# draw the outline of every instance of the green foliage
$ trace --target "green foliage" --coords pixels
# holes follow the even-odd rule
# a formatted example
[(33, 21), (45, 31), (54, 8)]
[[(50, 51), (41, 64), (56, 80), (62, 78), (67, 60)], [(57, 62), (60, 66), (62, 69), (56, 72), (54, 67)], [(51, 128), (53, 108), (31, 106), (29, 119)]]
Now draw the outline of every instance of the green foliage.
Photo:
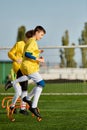
[[(81, 34), (81, 38), (79, 40), (79, 45), (87, 45), (87, 24), (86, 22), (83, 30)], [(87, 48), (81, 48), (82, 60), (82, 67), (87, 68)]]
[(18, 28), (17, 41), (21, 41), (24, 40), (25, 36), (25, 32), (26, 30), (25, 26), (21, 26)]
[(64, 46), (68, 46), (69, 44), (69, 38), (68, 29), (67, 31), (66, 29), (65, 34), (62, 38), (62, 45)]
[(61, 48), (60, 50), (60, 57), (61, 61), (60, 66), (63, 67), (65, 66), (65, 61), (64, 56), (64, 52)]
[[(66, 67), (76, 67), (77, 65), (74, 59), (75, 51), (75, 49), (73, 48), (64, 48), (64, 50), (60, 50), (61, 66)], [(67, 31), (66, 29), (65, 34), (62, 38), (62, 45), (65, 46), (69, 46), (69, 38), (68, 29)], [(71, 44), (74, 45), (74, 43)]]

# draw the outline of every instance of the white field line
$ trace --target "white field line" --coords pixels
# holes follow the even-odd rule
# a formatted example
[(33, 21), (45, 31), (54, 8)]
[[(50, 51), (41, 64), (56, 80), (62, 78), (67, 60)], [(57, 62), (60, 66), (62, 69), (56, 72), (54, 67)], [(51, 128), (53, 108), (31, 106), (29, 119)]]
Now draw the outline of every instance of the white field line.
[[(48, 109), (40, 109), (40, 111), (50, 112), (87, 112), (87, 110), (82, 110), (70, 109), (52, 109), (46, 108)], [(57, 114), (58, 114), (59, 113), (57, 113)]]
[(87, 95), (87, 93), (42, 93), (42, 95)]
[[(43, 93), (40, 95), (87, 95), (87, 93)], [(14, 95), (14, 93), (0, 93), (0, 95)]]

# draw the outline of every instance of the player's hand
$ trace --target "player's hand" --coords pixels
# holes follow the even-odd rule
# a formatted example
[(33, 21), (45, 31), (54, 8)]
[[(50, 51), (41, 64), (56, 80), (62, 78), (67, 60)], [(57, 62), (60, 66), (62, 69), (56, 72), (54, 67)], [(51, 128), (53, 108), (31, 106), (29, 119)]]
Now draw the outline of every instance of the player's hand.
[(40, 57), (36, 59), (38, 62), (44, 63), (45, 62), (43, 57)]
[(22, 59), (19, 59), (15, 61), (18, 63), (19, 65), (22, 61)]
[(45, 50), (40, 50), (40, 53), (43, 53), (44, 51)]

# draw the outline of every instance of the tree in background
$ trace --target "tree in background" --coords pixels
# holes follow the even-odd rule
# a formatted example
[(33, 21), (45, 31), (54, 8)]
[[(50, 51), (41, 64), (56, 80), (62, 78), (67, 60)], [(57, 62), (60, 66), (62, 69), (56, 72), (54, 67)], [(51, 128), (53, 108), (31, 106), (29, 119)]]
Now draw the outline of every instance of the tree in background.
[(17, 39), (16, 41), (19, 41), (24, 40), (25, 34), (26, 29), (25, 26), (21, 26), (18, 28)]
[[(82, 30), (81, 37), (79, 40), (79, 45), (87, 45), (87, 23), (85, 23), (84, 28), (84, 30)], [(87, 48), (81, 48), (82, 60), (82, 66), (83, 68), (87, 68)]]
[[(73, 67), (73, 68), (77, 66), (77, 65), (74, 59), (75, 51), (75, 49), (73, 48), (65, 48), (62, 50), (60, 50), (60, 55), (61, 61), (60, 65), (66, 67)], [(65, 46), (69, 46), (69, 38), (68, 29), (67, 31), (66, 29), (65, 34), (62, 38), (62, 45)], [(72, 45), (75, 45), (73, 42)]]
[(60, 49), (60, 58), (61, 60), (60, 67), (65, 67), (65, 62), (64, 57), (64, 53), (63, 49)]

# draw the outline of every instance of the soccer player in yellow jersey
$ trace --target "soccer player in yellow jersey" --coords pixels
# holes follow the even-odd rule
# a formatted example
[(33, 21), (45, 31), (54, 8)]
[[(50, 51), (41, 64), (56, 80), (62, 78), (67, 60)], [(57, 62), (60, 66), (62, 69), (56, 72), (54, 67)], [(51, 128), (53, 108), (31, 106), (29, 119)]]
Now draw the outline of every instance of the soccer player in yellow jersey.
[[(19, 71), (23, 56), (23, 52), (25, 44), (28, 38), (30, 38), (32, 35), (32, 30), (28, 31), (25, 35), (25, 41), (20, 41), (16, 43), (8, 53), (9, 58), (13, 61), (13, 69), (17, 76), (17, 78), (21, 75), (17, 73), (19, 72), (17, 71)], [(23, 99), (24, 96), (27, 96), (27, 90), (25, 93), (25, 89), (23, 89), (26, 84), (26, 88), (28, 85), (28, 81), (24, 81), (26, 82), (19, 83), (21, 84), (17, 83), (14, 85), (13, 85), (15, 92), (15, 94), (12, 100), (11, 110), (12, 109), (13, 109), (15, 105), (17, 100), (19, 97), (20, 95)], [(28, 113), (26, 109), (26, 104), (23, 100), (22, 102), (20, 112), (21, 113), (25, 115), (29, 114)], [(8, 84), (6, 84), (5, 89), (8, 89)], [(21, 87), (22, 85), (22, 89)]]
[[(24, 48), (23, 59), (20, 67), (20, 71), (21, 71), (23, 75), (27, 75), (27, 77), (32, 79), (36, 84), (36, 85), (33, 89), (29, 94), (29, 95), (24, 97), (23, 100), (24, 101), (28, 103), (30, 107), (29, 110), (33, 113), (38, 117), (42, 117), (41, 116), (37, 108), (39, 98), (43, 89), (45, 85), (45, 83), (40, 74), (39, 73), (39, 63), (42, 62), (42, 63), (44, 62), (44, 58), (43, 57), (39, 57), (39, 55), (41, 52), (38, 48), (37, 40), (39, 40), (43, 37), (46, 32), (44, 28), (41, 26), (37, 26), (33, 31), (34, 34), (32, 38), (28, 39), (27, 43)], [(33, 98), (32, 104), (31, 105), (31, 100), (32, 96)], [(22, 76), (23, 82), (25, 80), (26, 80), (26, 76), (25, 78), (24, 76), (25, 79), (23, 79), (23, 77)], [(20, 79), (18, 80), (16, 81), (18, 81), (22, 82), (21, 81)]]

